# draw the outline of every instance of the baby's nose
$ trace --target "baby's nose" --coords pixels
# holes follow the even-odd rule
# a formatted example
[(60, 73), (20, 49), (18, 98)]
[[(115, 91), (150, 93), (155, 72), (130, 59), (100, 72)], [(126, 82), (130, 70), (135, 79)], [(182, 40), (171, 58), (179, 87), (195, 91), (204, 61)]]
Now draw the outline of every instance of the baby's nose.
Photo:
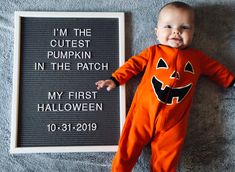
[(174, 29), (173, 33), (177, 35), (181, 34), (180, 33), (180, 30), (178, 29)]

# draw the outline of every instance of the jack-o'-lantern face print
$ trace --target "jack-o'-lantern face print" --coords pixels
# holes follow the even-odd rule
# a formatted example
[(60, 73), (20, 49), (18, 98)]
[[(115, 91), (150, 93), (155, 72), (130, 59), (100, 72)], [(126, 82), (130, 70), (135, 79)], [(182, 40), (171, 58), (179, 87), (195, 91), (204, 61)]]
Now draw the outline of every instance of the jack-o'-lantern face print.
[[(178, 70), (180, 71), (174, 70), (169, 68), (167, 62), (161, 57), (158, 61), (156, 66), (156, 70), (157, 76), (154, 75), (151, 80), (152, 86), (156, 96), (159, 101), (163, 103), (168, 105), (177, 104), (181, 102), (189, 92), (191, 90), (193, 83), (188, 79), (186, 78), (192, 78), (192, 77), (195, 73), (193, 66), (190, 61), (186, 61), (186, 63), (182, 64), (182, 68)], [(168, 85), (173, 85), (172, 87)]]

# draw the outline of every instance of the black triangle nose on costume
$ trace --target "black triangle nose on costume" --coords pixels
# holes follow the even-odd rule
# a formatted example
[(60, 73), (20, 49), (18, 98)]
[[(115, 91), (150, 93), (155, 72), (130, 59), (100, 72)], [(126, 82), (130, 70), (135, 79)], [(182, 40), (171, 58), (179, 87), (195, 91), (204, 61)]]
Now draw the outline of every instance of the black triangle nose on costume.
[(171, 76), (171, 78), (173, 78), (180, 79), (180, 75), (179, 72), (174, 71)]

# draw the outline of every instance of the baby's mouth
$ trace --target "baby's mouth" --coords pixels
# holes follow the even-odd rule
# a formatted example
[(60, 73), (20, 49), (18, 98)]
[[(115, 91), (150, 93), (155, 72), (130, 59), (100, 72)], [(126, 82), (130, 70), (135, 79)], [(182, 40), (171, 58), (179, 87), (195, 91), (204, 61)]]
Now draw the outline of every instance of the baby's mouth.
[(177, 38), (173, 37), (175, 38), (170, 38), (170, 40), (178, 42), (182, 42), (183, 41), (182, 38)]

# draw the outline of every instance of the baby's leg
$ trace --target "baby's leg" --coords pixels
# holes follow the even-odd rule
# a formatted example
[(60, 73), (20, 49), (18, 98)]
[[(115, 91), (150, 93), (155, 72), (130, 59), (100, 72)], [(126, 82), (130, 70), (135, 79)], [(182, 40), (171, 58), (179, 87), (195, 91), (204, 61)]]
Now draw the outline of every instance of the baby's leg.
[[(112, 166), (112, 172), (130, 172), (138, 159), (139, 155), (140, 155), (143, 148), (149, 141), (151, 138), (152, 134), (152, 130), (150, 127), (154, 125), (149, 125), (148, 117), (146, 117), (147, 115), (139, 111), (134, 113), (129, 113), (127, 117), (119, 143), (119, 148), (114, 158)], [(145, 117), (147, 118), (142, 118)]]
[(155, 133), (155, 135), (151, 143), (152, 156), (151, 163), (151, 168), (152, 172), (174, 172), (176, 171), (180, 155), (181, 150), (185, 137), (187, 128), (188, 116), (187, 114), (186, 116), (182, 118), (179, 122), (172, 127), (166, 131)]

